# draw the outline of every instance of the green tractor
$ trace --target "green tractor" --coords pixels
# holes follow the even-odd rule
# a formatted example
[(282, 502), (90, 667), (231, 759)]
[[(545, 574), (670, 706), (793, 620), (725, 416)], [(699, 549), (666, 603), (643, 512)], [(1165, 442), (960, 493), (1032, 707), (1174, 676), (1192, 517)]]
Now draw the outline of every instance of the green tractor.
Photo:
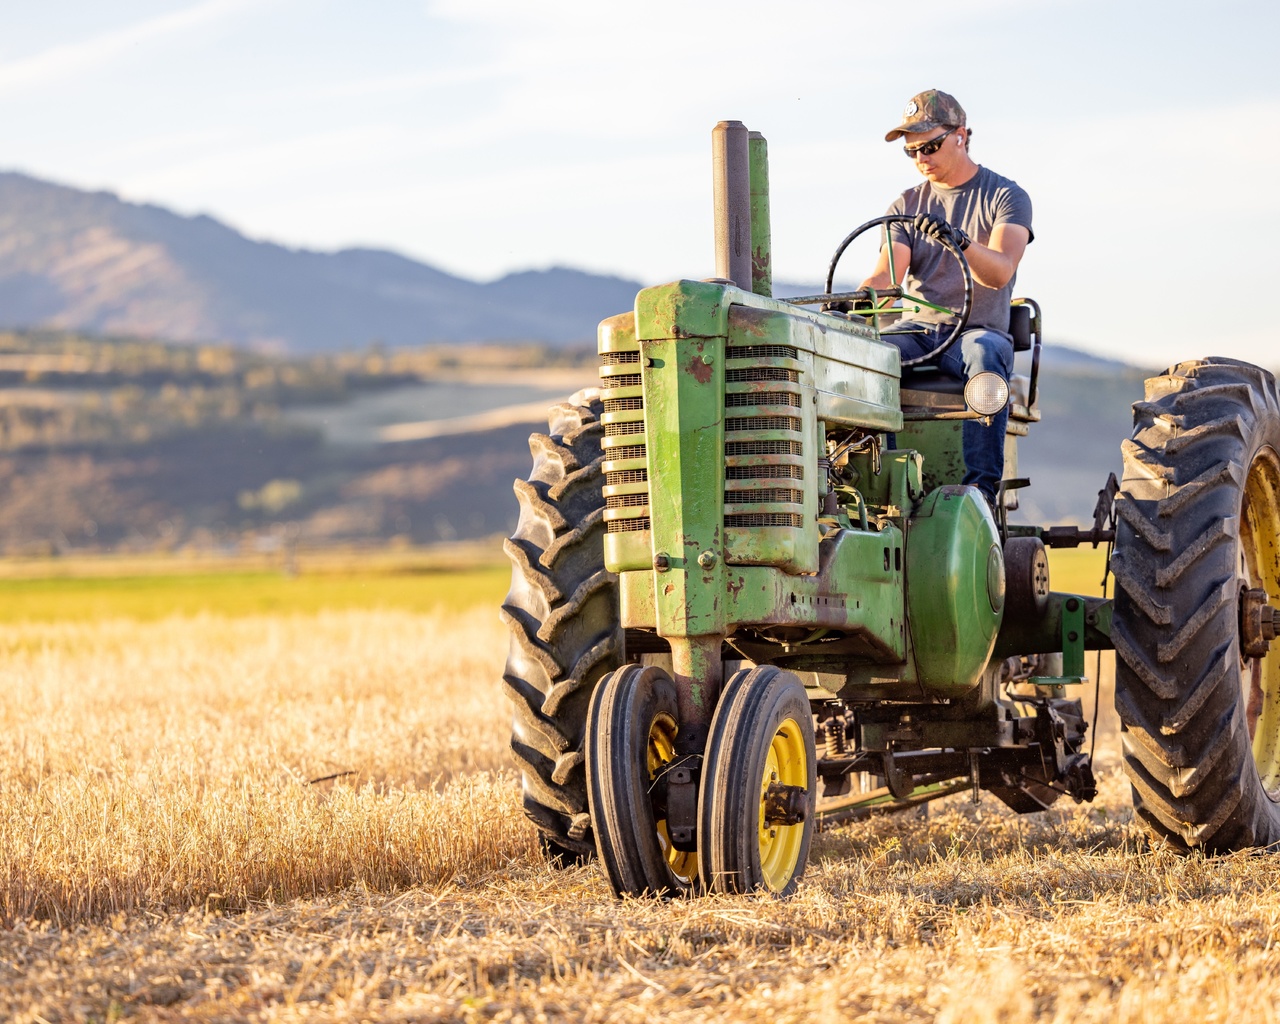
[[(549, 860), (570, 864), (597, 855), (617, 895), (794, 891), (816, 826), (968, 790), (990, 792), (1018, 812), (1039, 812), (1061, 797), (1094, 798), (1088, 724), (1073, 690), (1086, 682), (1085, 651), (1117, 650), (1116, 700), (1136, 811), (1151, 833), (1182, 849), (1231, 850), (1280, 843), (1280, 662), (1272, 647), (1280, 598), (1280, 407), (1272, 374), (1227, 358), (1183, 363), (1148, 381), (1125, 452), (1123, 478), (1100, 491), (1093, 529), (1009, 524), (1020, 488), (1015, 445), (1035, 421), (1042, 317), (1034, 302), (1015, 300), (1012, 332), (1030, 372), (960, 383), (903, 363), (897, 348), (879, 339), (880, 316), (838, 312), (843, 301), (871, 298), (917, 309), (924, 301), (895, 288), (872, 295), (835, 289), (837, 263), (851, 239), (892, 219), (870, 220), (840, 244), (821, 295), (772, 298), (766, 141), (733, 121), (714, 130), (718, 278), (651, 287), (599, 328), (600, 384), (552, 410), (548, 433), (532, 435), (533, 473), (515, 485), (521, 518), (506, 547), (514, 568), (503, 615), (512, 633), (504, 685), (515, 706), (512, 746), (524, 776), (524, 804)], [(997, 413), (1009, 403), (1004, 482), (994, 511), (975, 488), (962, 485), (961, 423)], [(1115, 600), (1052, 591), (1045, 547), (1112, 544)], [(953, 310), (956, 338), (968, 312)]]

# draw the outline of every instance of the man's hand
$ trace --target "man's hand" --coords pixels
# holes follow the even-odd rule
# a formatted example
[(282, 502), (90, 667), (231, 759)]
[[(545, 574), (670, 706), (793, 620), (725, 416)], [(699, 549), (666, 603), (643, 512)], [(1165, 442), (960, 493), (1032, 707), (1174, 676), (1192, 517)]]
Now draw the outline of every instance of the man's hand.
[(962, 252), (969, 247), (971, 240), (965, 232), (958, 227), (951, 225), (937, 215), (927, 213), (923, 213), (916, 216), (913, 222), (913, 227), (919, 232), (939, 242), (952, 241)]

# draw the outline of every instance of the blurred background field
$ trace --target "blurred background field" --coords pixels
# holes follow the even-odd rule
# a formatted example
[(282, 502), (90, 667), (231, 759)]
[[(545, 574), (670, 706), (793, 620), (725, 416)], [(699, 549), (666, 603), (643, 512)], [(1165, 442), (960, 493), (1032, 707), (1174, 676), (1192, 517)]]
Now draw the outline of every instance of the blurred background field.
[(7, 578), (0, 569), (0, 622), (31, 621), (74, 621), (117, 618), (151, 620), (175, 616), (215, 615), (239, 618), (264, 614), (311, 615), (325, 610), (394, 609), (417, 613), (487, 607), (495, 617), (510, 576), (497, 541), (425, 551), (341, 551), (299, 556), (286, 567), (253, 560), (146, 558), (60, 560), (56, 562), (9, 563)]
[[(517, 516), (510, 483), (529, 470), (529, 431), (545, 429), (547, 407), (597, 382), (596, 358), (586, 335), (571, 344), (468, 344), (284, 354), (238, 348), (46, 331), (0, 331), (0, 556), (24, 563), (175, 556), (180, 559), (279, 562), (299, 552), (420, 548), (509, 534)], [(1119, 466), (1119, 444), (1129, 431), (1131, 403), (1141, 397), (1143, 370), (1049, 344), (1042, 360), (1039, 396), (1045, 422), (1020, 444), (1018, 473), (1034, 483), (1020, 492), (1019, 522), (1090, 522), (1098, 490)], [(629, 295), (616, 309), (599, 296), (579, 314), (588, 323), (630, 305)]]
[[(325, 610), (394, 609), (420, 613), (486, 607), (496, 614), (509, 580), (509, 570), (497, 538), (487, 541), (417, 550), (329, 551), (299, 555), (283, 568), (279, 559), (213, 559), (134, 556), (0, 562), (0, 622), (55, 621), (120, 618), (148, 620), (205, 614), (240, 617), (269, 613), (312, 614)], [(1100, 594), (1105, 561), (1103, 549), (1051, 550), (1051, 578), (1054, 589), (1092, 595)]]

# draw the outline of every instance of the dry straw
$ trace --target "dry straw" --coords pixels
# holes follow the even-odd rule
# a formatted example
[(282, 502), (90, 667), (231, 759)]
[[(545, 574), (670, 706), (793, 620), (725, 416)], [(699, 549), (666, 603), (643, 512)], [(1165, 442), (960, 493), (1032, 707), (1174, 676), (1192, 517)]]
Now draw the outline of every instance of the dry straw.
[[(1127, 787), (1114, 770), (1104, 771), (1099, 802), (1024, 818), (955, 798), (925, 816), (889, 816), (822, 834), (798, 898), (782, 903), (756, 898), (614, 902), (593, 867), (554, 873), (539, 862), (506, 759), (507, 712), (498, 687), (505, 638), (486, 609), (471, 615), (419, 616), (390, 612), (9, 627), (0, 649), (0, 1019), (24, 1022), (98, 1020), (704, 1020), (1024, 1022), (1275, 1021), (1280, 987), (1280, 886), (1272, 857), (1181, 858), (1148, 849), (1129, 821)], [(1114, 765), (1114, 733), (1102, 742)]]
[(385, 892), (491, 870), (531, 852), (528, 831), (511, 827), (518, 799), (503, 765), (505, 718), (472, 659), (491, 649), (493, 630), (442, 618), (425, 621), (391, 613), (354, 613), (295, 619), (169, 621), (145, 629), (131, 623), (26, 627), (8, 654), (0, 718), (0, 918), (6, 923), (35, 918), (70, 924), (121, 912), (215, 905), (239, 909), (254, 900), (285, 900), (357, 885)]

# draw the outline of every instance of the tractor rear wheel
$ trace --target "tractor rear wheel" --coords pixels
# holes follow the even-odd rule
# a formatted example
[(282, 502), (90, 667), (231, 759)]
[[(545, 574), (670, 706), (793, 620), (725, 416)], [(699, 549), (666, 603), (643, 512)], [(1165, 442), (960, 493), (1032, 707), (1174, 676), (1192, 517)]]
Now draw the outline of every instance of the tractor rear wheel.
[(1122, 722), (1125, 765), (1132, 784), (1135, 810), (1151, 832), (1178, 848), (1220, 852), (1280, 844), (1280, 645), (1269, 643), (1280, 617), (1273, 607), (1280, 603), (1280, 404), (1273, 375), (1252, 365), (1224, 358), (1183, 363), (1147, 381), (1145, 401), (1134, 404), (1134, 437), (1124, 443), (1124, 479), (1117, 506), (1119, 517), (1112, 567), (1118, 583), (1112, 635), (1117, 654), (1116, 705)]
[(698, 848), (702, 882), (707, 891), (739, 894), (761, 889), (782, 897), (792, 894), (804, 870), (815, 824), (816, 756), (811, 707), (804, 687), (794, 675), (768, 665), (736, 673), (726, 685), (714, 715), (707, 744), (699, 804)]
[(596, 389), (586, 389), (549, 411), (549, 432), (529, 437), (534, 466), (528, 479), (514, 482), (520, 510), (516, 531), (503, 545), (512, 563), (511, 586), (500, 613), (511, 631), (503, 685), (514, 706), (511, 747), (523, 776), (523, 808), (538, 828), (541, 848), (551, 863), (565, 865), (587, 861), (594, 853), (584, 771), (584, 740), (590, 695), (598, 680), (621, 662), (622, 638), (618, 617), (616, 577), (605, 570), (603, 558), (604, 529), (599, 415), (603, 408)]

